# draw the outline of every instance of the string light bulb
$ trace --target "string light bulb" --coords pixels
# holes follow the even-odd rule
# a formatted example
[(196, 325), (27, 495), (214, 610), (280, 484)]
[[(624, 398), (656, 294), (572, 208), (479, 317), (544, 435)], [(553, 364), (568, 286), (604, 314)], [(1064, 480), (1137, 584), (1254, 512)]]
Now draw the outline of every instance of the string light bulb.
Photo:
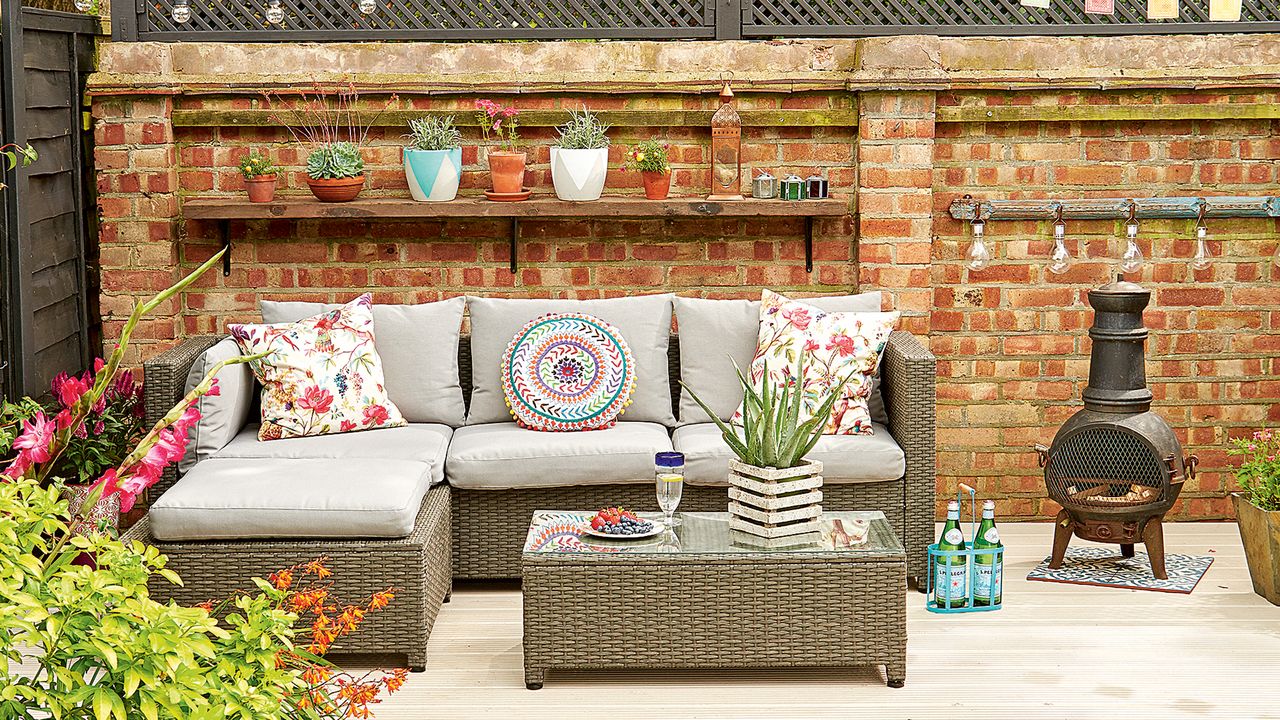
[(985, 223), (975, 209), (975, 216), (971, 226), (973, 238), (966, 257), (966, 266), (973, 271), (979, 271), (988, 267), (992, 259), (991, 253), (985, 241)]
[(1066, 227), (1063, 218), (1063, 207), (1060, 203), (1056, 209), (1056, 215), (1053, 227), (1054, 248), (1051, 252), (1047, 269), (1054, 274), (1062, 274), (1067, 272), (1071, 267), (1073, 260), (1072, 256), (1065, 243), (1065, 237)]
[(1137, 203), (1130, 199), (1129, 215), (1126, 227), (1127, 247), (1121, 258), (1120, 268), (1127, 273), (1139, 272), (1144, 262), (1144, 257), (1137, 243), (1137, 237), (1139, 230), (1139, 225), (1136, 218)]
[(93, 8), (94, 4), (93, 0), (74, 0), (74, 7), (81, 12), (88, 12)]
[(1195, 230), (1196, 236), (1196, 251), (1190, 263), (1191, 268), (1198, 271), (1208, 270), (1212, 264), (1212, 255), (1208, 246), (1208, 229), (1204, 219), (1207, 209), (1207, 202), (1201, 197)]
[(370, 15), (376, 12), (378, 8), (377, 0), (360, 0), (358, 6), (360, 12), (365, 15)]
[(269, 0), (265, 15), (266, 20), (270, 23), (278, 25), (284, 22), (285, 17), (285, 13), (281, 5), (280, 0)]
[(176, 0), (171, 11), (171, 18), (175, 24), (185, 24), (191, 19), (191, 12), (189, 0)]

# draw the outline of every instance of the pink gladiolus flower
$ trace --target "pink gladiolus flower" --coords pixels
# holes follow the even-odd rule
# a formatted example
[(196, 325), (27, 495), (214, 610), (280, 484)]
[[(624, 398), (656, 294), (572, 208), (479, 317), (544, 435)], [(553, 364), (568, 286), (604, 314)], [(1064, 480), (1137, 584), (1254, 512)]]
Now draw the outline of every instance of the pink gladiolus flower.
[(82, 379), (61, 374), (53, 381), (53, 393), (64, 408), (73, 408), (88, 390), (88, 383)]
[(120, 487), (116, 469), (113, 468), (108, 470), (95, 482), (94, 487), (102, 487), (102, 497), (106, 497), (119, 491)]
[(219, 383), (217, 378), (214, 378), (209, 389), (204, 395), (211, 397), (215, 397), (220, 396), (220, 388)]
[(93, 366), (95, 374), (101, 372), (105, 368), (106, 364), (103, 358), (99, 357), (95, 358)]
[(25, 455), (30, 464), (47, 462), (51, 457), (50, 448), (56, 428), (54, 424), (47, 421), (43, 413), (38, 411), (32, 419), (23, 423), (23, 433), (13, 442), (13, 447), (19, 450), (20, 457)]
[(64, 409), (58, 413), (54, 421), (58, 430), (64, 430), (68, 428), (74, 420), (74, 416), (69, 409)]

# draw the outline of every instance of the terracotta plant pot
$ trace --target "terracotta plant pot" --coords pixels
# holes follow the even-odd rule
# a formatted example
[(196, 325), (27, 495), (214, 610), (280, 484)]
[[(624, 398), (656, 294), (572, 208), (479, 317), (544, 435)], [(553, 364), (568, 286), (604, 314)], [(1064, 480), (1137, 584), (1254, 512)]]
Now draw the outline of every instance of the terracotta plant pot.
[(641, 171), (646, 198), (652, 200), (664, 200), (669, 196), (671, 176), (670, 172)]
[(504, 194), (515, 194), (523, 191), (527, 154), (522, 152), (492, 151), (487, 154), (493, 192)]
[(350, 178), (326, 179), (318, 179), (308, 178), (307, 183), (316, 198), (324, 202), (345, 202), (353, 200), (358, 196), (362, 189), (365, 179), (364, 174)]
[(273, 201), (277, 180), (277, 176), (273, 174), (244, 179), (250, 203), (267, 203)]
[(1280, 606), (1280, 511), (1265, 511), (1252, 504), (1237, 492), (1232, 496), (1238, 520), (1238, 525), (1254, 590), (1258, 594), (1273, 604)]

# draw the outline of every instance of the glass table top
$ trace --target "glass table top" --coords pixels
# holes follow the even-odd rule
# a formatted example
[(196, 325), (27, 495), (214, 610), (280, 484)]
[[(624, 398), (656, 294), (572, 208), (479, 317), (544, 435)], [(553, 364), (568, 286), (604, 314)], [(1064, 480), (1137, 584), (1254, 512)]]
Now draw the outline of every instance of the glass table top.
[[(845, 511), (823, 513), (819, 531), (784, 538), (768, 539), (755, 536), (730, 527), (728, 513), (676, 513), (677, 525), (649, 538), (612, 540), (593, 537), (583, 531), (595, 513), (591, 511), (565, 511), (539, 510), (534, 512), (524, 550), (526, 554), (578, 554), (585, 553), (669, 556), (673, 554), (701, 555), (779, 553), (855, 553), (878, 554), (904, 552), (899, 539), (880, 511), (853, 512)], [(643, 518), (660, 523), (662, 516), (656, 513), (637, 513)]]

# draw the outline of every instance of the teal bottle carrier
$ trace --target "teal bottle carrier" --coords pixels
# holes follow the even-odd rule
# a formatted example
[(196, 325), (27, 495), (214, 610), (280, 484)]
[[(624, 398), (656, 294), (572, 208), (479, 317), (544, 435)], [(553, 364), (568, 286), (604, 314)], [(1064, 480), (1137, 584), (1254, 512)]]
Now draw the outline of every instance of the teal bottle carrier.
[[(928, 560), (926, 610), (936, 613), (962, 613), (994, 611), (1002, 607), (1003, 591), (1004, 547), (945, 551), (939, 549), (939, 543), (928, 546)], [(991, 589), (993, 596), (989, 605), (975, 605), (975, 592), (976, 559), (980, 556), (990, 558), (992, 570)], [(947, 583), (940, 587), (936, 581), (940, 571), (947, 577), (963, 566), (965, 577), (964, 593), (952, 596), (952, 585)], [(968, 491), (971, 514), (971, 526), (970, 537), (976, 537), (978, 522), (976, 512), (976, 490), (962, 483), (957, 493), (957, 501), (963, 506), (963, 491)], [(955, 607), (940, 607), (938, 603), (942, 602), (949, 606), (954, 604), (956, 600), (964, 600), (963, 605)], [(993, 592), (998, 588), (1000, 593)]]

